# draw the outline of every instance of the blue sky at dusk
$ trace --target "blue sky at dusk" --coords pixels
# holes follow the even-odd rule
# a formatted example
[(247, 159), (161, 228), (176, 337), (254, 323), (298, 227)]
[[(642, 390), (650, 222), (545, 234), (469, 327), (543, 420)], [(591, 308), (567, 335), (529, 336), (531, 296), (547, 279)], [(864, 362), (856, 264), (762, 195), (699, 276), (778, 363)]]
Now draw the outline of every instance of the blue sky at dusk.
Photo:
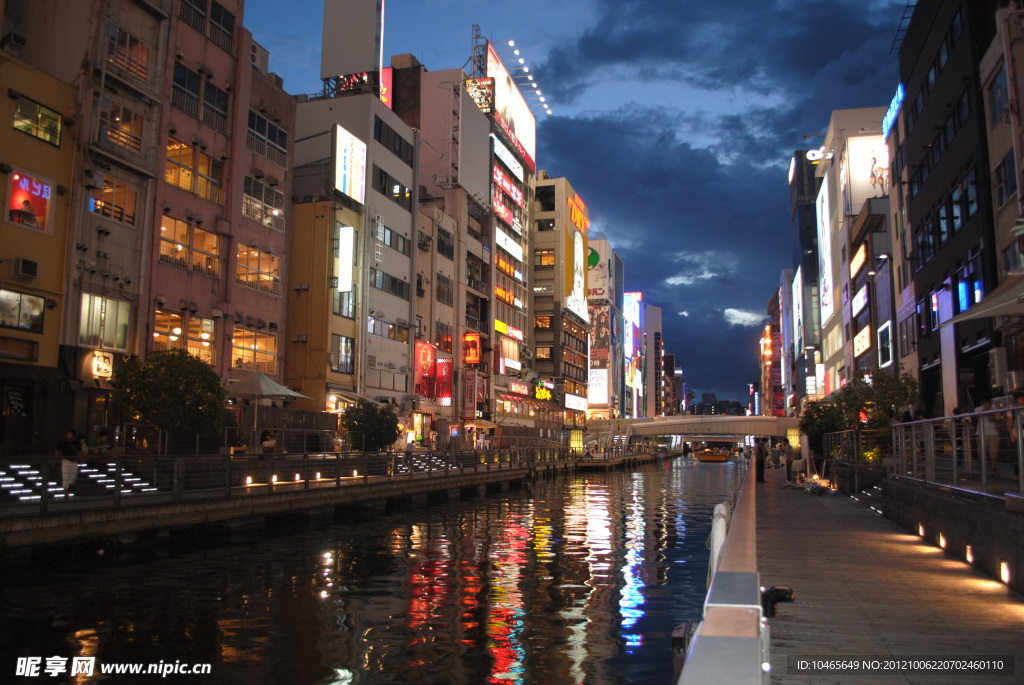
[[(824, 130), (832, 110), (888, 105), (897, 84), (897, 59), (890, 51), (906, 0), (719, 0), (713, 4), (688, 0), (588, 0), (500, 3), (459, 0), (386, 0), (384, 62), (393, 54), (412, 53), (430, 70), (459, 68), (470, 60), (473, 23), (495, 43), (514, 38), (552, 109), (552, 117), (538, 112), (538, 167), (567, 178), (589, 207), (592, 231), (603, 232), (624, 260), (627, 290), (642, 290), (646, 301), (663, 308), (666, 352), (675, 353), (692, 392), (717, 394), (720, 399), (745, 399), (747, 383), (758, 379), (757, 346), (767, 305), (784, 269), (793, 267), (787, 172), (792, 151), (808, 146), (800, 136)], [(243, 23), (271, 54), (271, 69), (283, 77), (285, 89), (292, 94), (318, 92), (323, 0), (247, 0)]]

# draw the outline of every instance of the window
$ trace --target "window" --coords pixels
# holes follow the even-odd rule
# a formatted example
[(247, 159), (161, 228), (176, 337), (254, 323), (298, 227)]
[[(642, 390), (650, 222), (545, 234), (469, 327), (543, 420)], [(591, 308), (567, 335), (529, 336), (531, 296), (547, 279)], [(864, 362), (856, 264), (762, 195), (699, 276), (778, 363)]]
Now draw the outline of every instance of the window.
[(446, 230), (439, 227), (437, 231), (438, 238), (437, 253), (451, 260), (454, 260), (454, 242), (452, 234)]
[(284, 214), (285, 200), (284, 194), (273, 186), (264, 183), (260, 180), (246, 176), (243, 185), (243, 215), (274, 230), (281, 232), (285, 231), (285, 218)]
[(349, 318), (355, 318), (355, 310), (356, 300), (354, 291), (340, 291), (333, 289), (333, 314)]
[(964, 27), (962, 9), (958, 9), (958, 10), (952, 21), (950, 29), (950, 35), (951, 43), (955, 45), (955, 44), (962, 32)]
[(411, 190), (392, 177), (385, 171), (374, 165), (373, 167), (372, 186), (374, 190), (387, 197), (406, 210), (411, 212), (412, 202)]
[(180, 4), (179, 13), (179, 17), (186, 23), (202, 34), (205, 26), (207, 0), (182, 0)]
[(153, 351), (163, 351), (171, 349), (185, 349), (186, 343), (184, 332), (184, 316), (180, 313), (161, 309), (157, 309), (155, 315), (153, 333), (154, 340), (153, 345)]
[(536, 349), (536, 359), (551, 359), (552, 346), (538, 346)]
[(453, 289), (451, 279), (439, 273), (435, 275), (436, 281), (436, 298), (438, 303), (450, 306), (453, 306)]
[(107, 27), (107, 56), (108, 62), (116, 73), (123, 77), (131, 77), (144, 82), (148, 80), (148, 67), (150, 48), (146, 43), (111, 22)]
[(143, 117), (129, 108), (109, 98), (103, 98), (100, 116), (99, 138), (98, 142), (105, 147), (115, 149), (120, 148), (135, 153), (140, 153), (144, 123)]
[(202, 120), (213, 129), (223, 134), (227, 134), (228, 93), (207, 81), (204, 88), (204, 102)]
[(972, 168), (965, 177), (963, 185), (964, 207), (966, 218), (972, 217), (978, 210), (977, 182), (976, 177), (976, 169)]
[(936, 61), (939, 71), (943, 68), (948, 60), (949, 54), (949, 43), (944, 39), (941, 45), (940, 45)]
[(160, 262), (216, 278), (220, 276), (219, 238), (216, 234), (163, 215), (160, 230)]
[(409, 343), (410, 327), (405, 324), (396, 324), (377, 317), (367, 317), (367, 332), (371, 334), (404, 343)]
[(173, 76), (172, 105), (176, 108), (193, 117), (198, 117), (199, 113), (201, 78), (199, 74), (190, 70), (180, 62), (175, 62)]
[(355, 339), (334, 334), (332, 336), (332, 345), (330, 359), (330, 367), (332, 371), (340, 373), (350, 374), (354, 374)]
[(936, 212), (936, 222), (935, 231), (937, 238), (939, 248), (948, 242), (953, 233), (949, 217), (949, 201), (943, 200), (939, 205)]
[(1017, 191), (1017, 181), (1014, 161), (1013, 149), (1011, 148), (1006, 154), (994, 171), (993, 186), (996, 208), (1000, 207), (1008, 201)]
[(534, 328), (541, 328), (550, 329), (552, 325), (551, 316), (535, 316), (534, 319)]
[(1004, 114), (1008, 111), (1008, 87), (1005, 63), (1000, 66), (1000, 67), (988, 89), (987, 94), (989, 110), (989, 120), (990, 126), (993, 126), (1002, 119)]
[(9, 328), (41, 334), (43, 333), (45, 306), (45, 298), (7, 289), (0, 288), (0, 327)]
[(214, 0), (210, 4), (210, 14), (209, 37), (213, 43), (229, 54), (234, 54), (233, 40), (235, 20), (234, 15)]
[(91, 190), (87, 204), (88, 211), (99, 214), (115, 221), (131, 226), (136, 226), (136, 215), (138, 196), (136, 189), (124, 182), (104, 175), (102, 187), (98, 187)]
[(452, 352), (452, 336), (450, 324), (444, 322), (436, 321), (435, 324), (435, 340), (438, 347), (450, 353)]
[(200, 151), (170, 136), (167, 145), (167, 154), (164, 180), (170, 184), (220, 204), (224, 203), (224, 193), (222, 185), (223, 164)]
[(410, 300), (410, 285), (401, 279), (374, 268), (369, 269), (369, 282), (370, 286), (379, 289), (406, 300)]
[(963, 227), (963, 194), (961, 186), (957, 186), (952, 190), (949, 203), (949, 219), (951, 228), (954, 233)]
[(236, 275), (236, 283), (243, 287), (279, 297), (282, 291), (281, 282), (281, 259), (266, 252), (239, 243), (237, 256), (238, 260)]
[(250, 110), (248, 119), (247, 148), (252, 152), (265, 158), (283, 168), (287, 168), (288, 164), (287, 155), (288, 135), (286, 131), (275, 124), (259, 113)]
[(375, 117), (374, 139), (381, 144), (405, 163), (411, 167), (413, 164), (413, 146), (392, 129), (389, 125), (382, 121), (379, 117)]
[(127, 350), (130, 325), (130, 302), (107, 298), (83, 292), (82, 298), (81, 321), (79, 336), (79, 344), (83, 346), (122, 351)]
[(971, 112), (969, 91), (965, 91), (958, 100), (956, 106), (957, 121), (959, 125), (963, 125), (969, 116)]
[(58, 112), (18, 94), (16, 97), (13, 127), (18, 130), (56, 146), (60, 145), (62, 130), (62, 117)]
[(8, 221), (23, 227), (46, 233), (48, 229), (49, 209), (53, 192), (53, 185), (41, 179), (19, 171), (15, 171), (10, 174), (11, 183), (8, 198)]
[(545, 266), (554, 266), (556, 263), (555, 254), (555, 250), (551, 249), (534, 249), (534, 267)]
[(215, 324), (214, 320), (195, 316), (189, 316), (187, 330), (187, 350), (190, 355), (212, 365), (215, 361), (215, 351), (214, 340)]
[(265, 332), (254, 330), (235, 325), (233, 329), (232, 338), (232, 369), (254, 370), (267, 374), (275, 374), (277, 370), (278, 338), (276, 333)]

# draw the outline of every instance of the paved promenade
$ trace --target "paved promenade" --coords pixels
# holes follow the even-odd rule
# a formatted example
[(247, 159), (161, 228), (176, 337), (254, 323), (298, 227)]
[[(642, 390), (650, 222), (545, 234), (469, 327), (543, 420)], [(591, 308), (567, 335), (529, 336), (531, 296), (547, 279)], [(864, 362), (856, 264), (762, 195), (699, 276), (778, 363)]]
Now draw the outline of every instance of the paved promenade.
[[(768, 469), (766, 484), (757, 484), (757, 529), (758, 563), (762, 586), (786, 585), (796, 590), (796, 602), (778, 605), (778, 616), (770, 620), (772, 683), (789, 684), (973, 684), (1024, 683), (1024, 598), (916, 537), (846, 496), (811, 496), (798, 489), (783, 489), (784, 470)], [(1013, 675), (954, 673), (946, 670), (927, 673), (853, 673), (802, 674), (790, 667), (791, 657), (839, 658), (849, 655), (882, 660), (906, 658), (983, 658), (987, 656), (1012, 656), (1015, 662)]]

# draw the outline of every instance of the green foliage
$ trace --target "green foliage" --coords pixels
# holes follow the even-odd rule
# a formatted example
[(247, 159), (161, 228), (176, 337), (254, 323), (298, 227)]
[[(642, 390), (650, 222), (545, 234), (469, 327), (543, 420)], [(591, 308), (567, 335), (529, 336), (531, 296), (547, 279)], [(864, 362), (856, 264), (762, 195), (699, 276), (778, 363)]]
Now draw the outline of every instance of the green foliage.
[(365, 399), (360, 399), (355, 405), (348, 408), (341, 416), (341, 425), (351, 436), (351, 445), (371, 452), (379, 452), (391, 446), (401, 435), (398, 418), (391, 408)]
[(810, 446), (821, 454), (823, 449), (823, 439), (826, 434), (846, 430), (865, 430), (864, 444), (867, 451), (884, 451), (891, 444), (891, 425), (901, 409), (916, 402), (918, 387), (916, 379), (904, 373), (879, 371), (874, 373), (870, 383), (862, 377), (856, 377), (831, 396), (827, 402), (809, 402), (800, 422), (800, 430), (810, 438)]
[(120, 391), (118, 399), (126, 415), (141, 422), (155, 424), (163, 430), (175, 433), (212, 435), (222, 429), (224, 424), (224, 408), (227, 395), (220, 378), (208, 364), (180, 349), (152, 352), (144, 361), (133, 357), (114, 376), (112, 382)]

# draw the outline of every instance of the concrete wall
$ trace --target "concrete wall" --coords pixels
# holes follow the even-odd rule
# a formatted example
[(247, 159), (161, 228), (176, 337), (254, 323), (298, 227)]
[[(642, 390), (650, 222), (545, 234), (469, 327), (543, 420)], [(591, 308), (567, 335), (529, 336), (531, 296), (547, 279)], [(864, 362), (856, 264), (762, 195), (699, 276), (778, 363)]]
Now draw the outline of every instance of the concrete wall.
[(887, 479), (882, 482), (883, 499), (885, 516), (913, 533), (917, 534), (919, 525), (924, 527), (924, 540), (938, 547), (940, 533), (945, 539), (947, 553), (959, 559), (966, 559), (966, 545), (971, 545), (973, 554), (972, 566), (989, 576), (1000, 579), (1000, 562), (1007, 562), (1010, 569), (1009, 587), (1018, 592), (1024, 592), (1024, 514), (1009, 510), (1003, 499), (943, 488), (921, 486), (902, 480)]

